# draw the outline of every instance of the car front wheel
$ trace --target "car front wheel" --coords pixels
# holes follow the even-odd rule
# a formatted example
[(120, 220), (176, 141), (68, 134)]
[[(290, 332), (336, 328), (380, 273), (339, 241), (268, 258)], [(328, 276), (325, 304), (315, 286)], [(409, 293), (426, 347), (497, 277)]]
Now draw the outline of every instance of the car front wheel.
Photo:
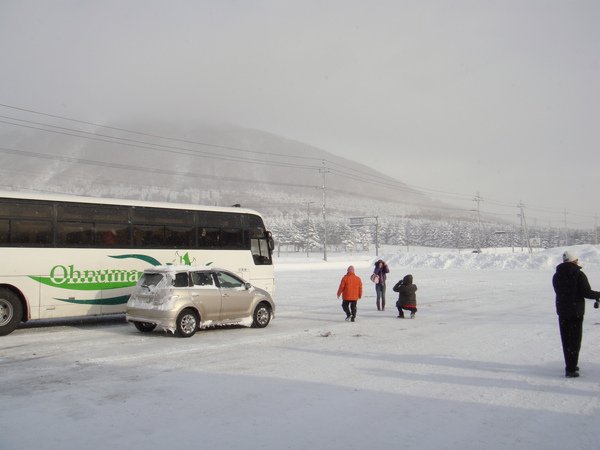
[(193, 336), (197, 330), (199, 321), (197, 315), (194, 311), (190, 309), (186, 309), (181, 312), (177, 318), (176, 324), (177, 328), (178, 335), (185, 338)]
[(258, 305), (255, 310), (253, 316), (253, 322), (252, 326), (256, 328), (262, 328), (266, 327), (269, 323), (271, 319), (271, 308), (267, 303), (263, 302)]

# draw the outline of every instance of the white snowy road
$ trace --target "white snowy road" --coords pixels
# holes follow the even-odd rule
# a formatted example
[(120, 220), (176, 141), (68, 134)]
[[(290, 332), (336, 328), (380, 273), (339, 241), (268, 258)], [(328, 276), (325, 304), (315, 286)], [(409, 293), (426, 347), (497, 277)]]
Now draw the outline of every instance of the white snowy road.
[[(499, 448), (596, 449), (600, 440), (600, 314), (588, 305), (580, 363), (582, 376), (578, 379), (565, 379), (548, 269), (480, 270), (415, 268), (411, 270), (419, 287), (417, 319), (397, 319), (391, 288), (386, 312), (376, 312), (373, 288), (365, 281), (365, 297), (360, 301), (357, 323), (346, 323), (335, 293), (346, 264), (355, 263), (362, 279), (368, 281), (369, 262), (351, 259), (329, 264), (278, 264), (277, 269), (277, 316), (266, 329), (230, 327), (205, 330), (186, 340), (159, 333), (143, 334), (121, 320), (56, 323), (51, 326), (23, 327), (0, 340), (0, 449), (155, 448), (320, 449), (378, 448), (463, 449)], [(394, 282), (408, 270), (391, 264), (391, 278)], [(600, 277), (588, 272), (592, 285), (600, 286)]]

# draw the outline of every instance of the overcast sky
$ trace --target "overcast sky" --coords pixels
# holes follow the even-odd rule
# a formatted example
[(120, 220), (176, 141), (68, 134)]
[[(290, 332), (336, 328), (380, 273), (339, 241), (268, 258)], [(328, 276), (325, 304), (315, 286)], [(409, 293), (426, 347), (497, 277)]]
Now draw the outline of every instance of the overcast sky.
[[(600, 170), (600, 1), (459, 0), (369, 1), (336, 0), (170, 1), (54, 1), (0, 0), (0, 56), (2, 63), (0, 103), (96, 122), (145, 115), (160, 119), (212, 119), (264, 130), (307, 143), (368, 165), (418, 188), (483, 197), (482, 211), (496, 203), (514, 205), (523, 200), (531, 217), (549, 208), (554, 215), (544, 221), (561, 220), (565, 207), (570, 221), (592, 224), (597, 213)], [(506, 212), (516, 214), (516, 206)]]

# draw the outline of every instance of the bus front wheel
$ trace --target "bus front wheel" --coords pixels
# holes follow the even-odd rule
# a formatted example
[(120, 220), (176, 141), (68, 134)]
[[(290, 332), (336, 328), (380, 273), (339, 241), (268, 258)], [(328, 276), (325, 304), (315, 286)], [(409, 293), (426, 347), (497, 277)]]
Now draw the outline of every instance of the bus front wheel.
[(22, 305), (16, 294), (7, 289), (0, 289), (0, 336), (7, 335), (13, 331), (21, 321), (22, 313)]

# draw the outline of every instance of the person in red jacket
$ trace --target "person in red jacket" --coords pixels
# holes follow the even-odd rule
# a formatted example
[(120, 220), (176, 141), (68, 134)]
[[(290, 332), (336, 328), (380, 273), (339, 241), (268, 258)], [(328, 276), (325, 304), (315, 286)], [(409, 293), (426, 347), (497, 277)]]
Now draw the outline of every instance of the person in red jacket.
[(346, 274), (341, 280), (337, 293), (338, 300), (342, 295), (342, 308), (346, 314), (346, 321), (355, 321), (357, 310), (357, 302), (362, 296), (362, 280), (355, 273), (354, 266), (349, 266)]

